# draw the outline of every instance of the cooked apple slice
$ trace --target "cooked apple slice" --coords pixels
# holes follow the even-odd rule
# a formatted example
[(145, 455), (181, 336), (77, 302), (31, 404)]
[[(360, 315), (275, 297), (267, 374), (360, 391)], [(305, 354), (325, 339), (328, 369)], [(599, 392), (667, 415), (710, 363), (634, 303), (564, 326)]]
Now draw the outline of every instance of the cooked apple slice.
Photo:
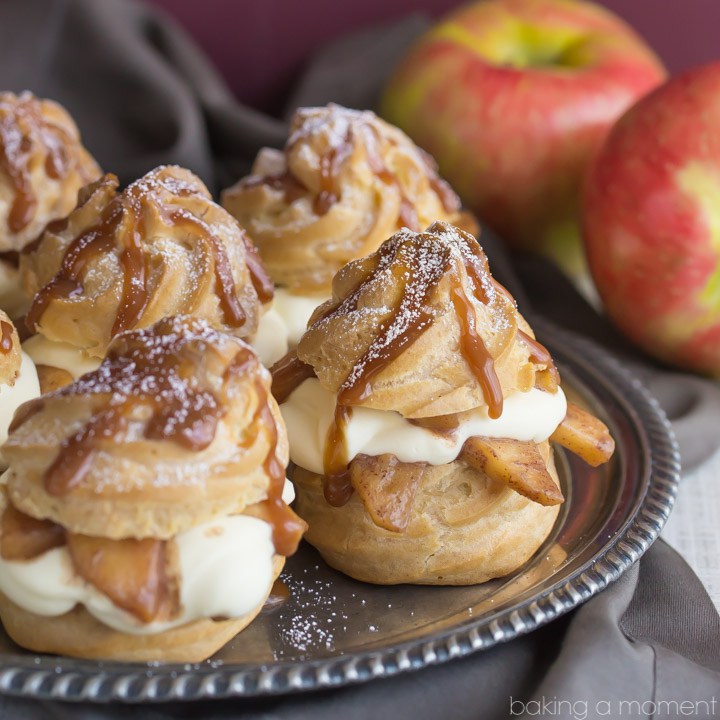
[(8, 503), (3, 513), (0, 522), (0, 555), (4, 560), (13, 561), (24, 561), (31, 560), (54, 548), (61, 546), (65, 543), (65, 532), (62, 527), (51, 521), (37, 519), (24, 514)]
[(373, 457), (361, 454), (355, 457), (349, 466), (351, 483), (375, 524), (385, 529), (396, 532), (402, 532), (406, 530), (409, 520), (414, 497), (425, 469), (425, 465), (418, 463), (409, 464), (400, 462), (394, 455), (388, 454)]
[(483, 472), (496, 481), (504, 484), (520, 494), (537, 503), (547, 506), (561, 504), (564, 500), (563, 494), (548, 471), (544, 460), (537, 445), (533, 442), (522, 442), (517, 440), (480, 437), (472, 437), (465, 442), (460, 457), (470, 465)]
[(594, 416), (573, 403), (568, 403), (567, 413), (565, 418), (552, 435), (550, 439), (580, 457), (591, 466), (596, 467), (608, 461), (614, 452), (615, 443), (604, 423)]
[(114, 604), (147, 623), (157, 618), (172, 593), (166, 577), (166, 543), (152, 538), (139, 540), (134, 539), (114, 540), (77, 534), (67, 533), (68, 546), (76, 572), (109, 598)]

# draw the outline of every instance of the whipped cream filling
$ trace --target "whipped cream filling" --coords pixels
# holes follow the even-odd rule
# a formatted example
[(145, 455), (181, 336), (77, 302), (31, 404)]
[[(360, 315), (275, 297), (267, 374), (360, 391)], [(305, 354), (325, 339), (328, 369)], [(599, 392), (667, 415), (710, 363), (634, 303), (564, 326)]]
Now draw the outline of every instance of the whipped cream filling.
[[(23, 351), (19, 373), (13, 385), (0, 384), (0, 446), (7, 440), (9, 426), (16, 410), (20, 405), (40, 395), (40, 388), (36, 369), (32, 359)], [(0, 450), (0, 468), (5, 466)]]
[(82, 349), (67, 343), (51, 340), (40, 334), (36, 334), (23, 343), (23, 350), (32, 358), (36, 365), (44, 365), (61, 369), (66, 371), (75, 379), (98, 368), (103, 360), (89, 355)]
[(288, 334), (284, 320), (273, 304), (260, 318), (257, 332), (249, 341), (264, 366), (270, 367), (288, 352)]
[[(433, 465), (443, 465), (454, 461), (459, 455), (466, 440), (474, 436), (515, 439), (521, 441), (541, 442), (548, 439), (565, 417), (568, 403), (561, 388), (554, 394), (534, 388), (526, 392), (516, 392), (505, 398), (501, 416), (496, 419), (489, 418), (486, 406), (463, 413), (462, 422), (451, 432), (441, 433), (413, 424), (398, 413), (354, 406), (345, 432), (347, 455), (344, 459), (348, 463), (359, 454), (374, 456), (390, 453), (405, 463), (424, 462)], [(333, 421), (336, 402), (335, 394), (322, 387), (318, 379), (309, 378), (300, 385), (280, 408), (288, 431), (291, 461), (314, 473), (323, 474), (323, 459), (328, 431)]]
[[(78, 603), (103, 624), (121, 632), (140, 635), (157, 633), (203, 618), (221, 617), (236, 618), (251, 612), (264, 600), (274, 580), (273, 569), (274, 549), (271, 524), (257, 518), (244, 515), (222, 517), (196, 526), (176, 536), (180, 575), (180, 612), (172, 621), (144, 623), (112, 603), (108, 597), (76, 574), (67, 547), (56, 548), (28, 561), (6, 561), (0, 557), (0, 590), (16, 604), (30, 612), (43, 616), (58, 616), (70, 611)], [(287, 503), (294, 498), (293, 486), (286, 480), (283, 498)]]
[(276, 288), (273, 304), (275, 310), (282, 319), (286, 329), (289, 348), (296, 347), (300, 339), (305, 332), (311, 315), (317, 307), (331, 298), (323, 295), (302, 295), (293, 293), (283, 288)]

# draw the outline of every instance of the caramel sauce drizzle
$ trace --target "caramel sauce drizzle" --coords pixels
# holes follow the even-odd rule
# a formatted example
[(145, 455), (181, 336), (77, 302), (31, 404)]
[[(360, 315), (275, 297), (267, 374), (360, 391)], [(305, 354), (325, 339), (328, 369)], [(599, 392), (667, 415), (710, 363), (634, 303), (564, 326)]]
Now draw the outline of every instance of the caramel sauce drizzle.
[(309, 190), (289, 169), (284, 172), (279, 174), (263, 176), (250, 176), (243, 179), (240, 183), (240, 187), (244, 189), (249, 189), (261, 186), (266, 186), (284, 193), (284, 203), (289, 204), (306, 195)]
[(257, 249), (246, 233), (242, 230), (242, 238), (245, 249), (245, 261), (250, 275), (251, 281), (261, 304), (265, 304), (271, 301), (274, 296), (274, 284), (263, 264)]
[(13, 348), (13, 326), (9, 323), (5, 321), (0, 321), (0, 354), (9, 354)]
[(348, 502), (354, 491), (350, 480), (349, 465), (346, 459), (347, 453), (346, 429), (352, 414), (352, 408), (338, 403), (335, 408), (333, 422), (329, 429), (324, 450), (323, 465), (324, 469), (323, 492), (325, 499), (331, 506), (340, 507)]
[[(255, 385), (259, 402), (246, 435), (250, 446), (255, 440), (256, 436), (264, 430), (269, 433), (269, 448), (263, 463), (263, 468), (270, 481), (266, 499), (259, 504), (259, 513), (273, 528), (273, 542), (277, 553), (286, 557), (294, 553), (306, 528), (305, 524), (289, 507), (282, 499), (282, 494), (286, 477), (285, 466), (278, 454), (278, 427), (270, 406), (269, 395), (263, 384), (257, 379)], [(225, 380), (233, 374), (245, 372), (249, 365), (254, 364), (256, 373), (258, 361), (255, 355), (239, 353), (226, 371)]]
[(461, 325), (460, 346), (461, 352), (472, 369), (481, 387), (488, 406), (488, 414), (490, 418), (497, 419), (502, 414), (503, 404), (502, 388), (494, 368), (494, 361), (476, 330), (476, 321), (474, 311), (467, 297), (459, 286), (451, 289), (451, 298)]
[(330, 209), (340, 198), (336, 188), (338, 175), (342, 166), (351, 155), (353, 148), (353, 128), (349, 124), (342, 140), (339, 144), (333, 146), (320, 157), (320, 193), (314, 198), (313, 208), (316, 215), (325, 215)]
[(281, 404), (285, 402), (294, 391), (304, 380), (316, 376), (315, 371), (313, 367), (299, 360), (296, 351), (292, 350), (275, 363), (271, 369), (272, 379), (272, 393), (278, 403)]
[[(353, 119), (346, 120), (345, 130), (340, 140), (334, 140), (327, 151), (320, 156), (320, 189), (313, 201), (313, 211), (320, 216), (324, 215), (341, 199), (337, 189), (338, 177), (343, 165), (352, 156), (355, 131), (359, 132), (364, 142), (370, 169), (384, 183), (395, 186), (400, 194), (399, 222), (413, 231), (420, 231), (418, 216), (413, 202), (407, 197), (400, 179), (388, 169), (381, 156), (379, 146), (382, 141), (381, 132), (370, 117), (365, 114), (333, 108), (342, 117), (346, 114)], [(288, 168), (284, 173), (262, 177), (251, 176), (241, 183), (242, 187), (248, 188), (264, 185), (285, 192), (285, 202), (289, 204), (307, 193), (308, 189)], [(438, 175), (437, 166), (432, 157), (418, 147), (431, 188), (437, 195), (447, 213), (456, 212), (460, 206), (459, 199), (447, 183)], [(313, 120), (308, 120), (289, 137), (285, 150), (286, 156), (297, 143), (306, 140), (320, 131), (327, 122), (325, 115)], [(388, 142), (397, 145), (391, 137)]]
[(43, 116), (40, 102), (29, 93), (23, 93), (17, 99), (17, 103), (5, 98), (0, 98), (0, 167), (11, 182), (15, 195), (7, 220), (8, 229), (14, 233), (20, 232), (30, 223), (37, 208), (37, 201), (32, 186), (30, 162), (35, 141), (45, 149), (45, 172), (51, 179), (59, 179), (67, 175), (70, 163), (64, 146), (73, 140), (65, 129), (51, 122)]
[(559, 383), (560, 379), (559, 373), (555, 365), (551, 355), (547, 348), (522, 330), (518, 329), (518, 339), (528, 348), (530, 359), (533, 363), (546, 365), (548, 371), (553, 379)]
[[(145, 232), (142, 202), (162, 189), (180, 199), (198, 193), (193, 186), (170, 179), (145, 176), (129, 186), (123, 193), (114, 196), (102, 212), (100, 221), (74, 239), (67, 248), (60, 269), (53, 279), (38, 292), (27, 315), (28, 327), (36, 329), (44, 313), (52, 301), (77, 295), (83, 291), (82, 278), (89, 264), (101, 256), (114, 250), (119, 236), (123, 244), (119, 260), (124, 270), (121, 297), (112, 329), (112, 335), (137, 326), (150, 299), (146, 269), (146, 259), (142, 244)], [(172, 227), (183, 227), (205, 244), (213, 259), (216, 283), (215, 288), (225, 321), (230, 327), (240, 327), (245, 321), (246, 315), (240, 303), (228, 256), (222, 243), (204, 221), (182, 208), (163, 207), (155, 200), (162, 220)], [(267, 282), (256, 263), (251, 271), (251, 278), (263, 294), (267, 295)], [(119, 182), (114, 175), (108, 174), (100, 183), (116, 191)], [(126, 232), (118, 232), (124, 223)]]
[(185, 227), (204, 241), (211, 251), (215, 266), (216, 290), (225, 321), (231, 327), (239, 327), (246, 321), (246, 315), (239, 301), (230, 263), (228, 256), (221, 242), (205, 222), (184, 209), (180, 208), (167, 214), (161, 213), (171, 226)]
[[(215, 333), (206, 325), (194, 325), (192, 334), (173, 334), (171, 319), (125, 339), (130, 346), (123, 351), (111, 346), (106, 359), (96, 371), (86, 374), (74, 383), (58, 391), (59, 396), (111, 394), (109, 406), (93, 415), (82, 428), (62, 442), (54, 460), (45, 472), (44, 481), (47, 492), (55, 496), (63, 496), (81, 484), (91, 466), (101, 442), (114, 441), (125, 428), (134, 410), (139, 407), (149, 407), (152, 415), (145, 425), (144, 436), (149, 439), (166, 439), (192, 451), (204, 450), (212, 441), (219, 421), (227, 409), (212, 391), (199, 387), (190, 362), (181, 360), (182, 347), (192, 342), (211, 350)], [(251, 353), (246, 349), (240, 349), (240, 354)]]

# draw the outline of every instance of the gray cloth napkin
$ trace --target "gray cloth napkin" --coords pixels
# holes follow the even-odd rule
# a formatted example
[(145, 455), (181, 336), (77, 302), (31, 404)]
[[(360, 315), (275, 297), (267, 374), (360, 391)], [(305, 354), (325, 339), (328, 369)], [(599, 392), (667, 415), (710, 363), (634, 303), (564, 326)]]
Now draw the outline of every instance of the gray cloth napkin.
[[(0, 696), (0, 718), (109, 719), (134, 716), (157, 719), (194, 717), (222, 720), (233, 718), (414, 718), (522, 718), (679, 717), (714, 717), (720, 710), (720, 619), (698, 579), (674, 551), (660, 541), (618, 582), (574, 612), (529, 635), (468, 658), (407, 675), (349, 688), (260, 701), (232, 700), (128, 707), (30, 701)], [(128, 0), (5, 0), (0, 6), (0, 88), (26, 90), (61, 101), (76, 118), (86, 142), (103, 167), (128, 182), (160, 163), (178, 163), (196, 171), (215, 192), (246, 172), (259, 146), (283, 144), (287, 124), (238, 104), (196, 46), (172, 21)], [(536, 256), (509, 257), (492, 233), (484, 229), (482, 241), (496, 275), (513, 291), (523, 310), (544, 314), (562, 325), (589, 336), (624, 357), (652, 388), (669, 414), (680, 439), (685, 468), (701, 464), (718, 446), (720, 388), (713, 382), (658, 366), (633, 348), (586, 303), (553, 267)], [(386, 72), (426, 24), (415, 16), (406, 22), (354, 35), (322, 51), (310, 65), (288, 104), (288, 114), (297, 105), (333, 101), (355, 107), (373, 107)]]

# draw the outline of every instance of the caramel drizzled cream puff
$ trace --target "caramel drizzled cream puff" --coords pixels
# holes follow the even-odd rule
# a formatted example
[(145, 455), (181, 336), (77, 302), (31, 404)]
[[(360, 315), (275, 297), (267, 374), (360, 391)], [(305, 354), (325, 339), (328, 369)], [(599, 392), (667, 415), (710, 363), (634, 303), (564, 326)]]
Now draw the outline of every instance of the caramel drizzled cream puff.
[(401, 229), (369, 257), (348, 263), (334, 278), (332, 300), (317, 309), (296, 351), (274, 367), (274, 390), (288, 428), (297, 513), (309, 523), (307, 538), (331, 565), (360, 580), (379, 583), (473, 584), (514, 571), (537, 550), (550, 532), (563, 499), (548, 440), (554, 439), (596, 464), (608, 460), (614, 444), (602, 422), (566, 402), (550, 353), (537, 341), (510, 294), (492, 278), (485, 255), (473, 236), (439, 221), (421, 233)]
[(213, 202), (207, 188), (196, 176), (181, 167), (160, 166), (118, 193), (118, 179), (110, 174), (81, 190), (78, 206), (64, 221), (50, 225), (41, 237), (21, 255), (20, 265), (25, 290), (34, 297), (25, 322), (37, 334), (25, 343), (25, 349), (40, 366), (62, 369), (66, 383), (97, 367), (113, 337), (124, 330), (146, 327), (165, 317), (181, 314), (207, 319), (213, 326), (245, 339), (255, 333), (264, 304), (271, 300), (273, 288), (248, 237), (227, 212)]
[(403, 226), (417, 231), (436, 219), (458, 221), (460, 204), (456, 195), (437, 173), (435, 162), (403, 133), (368, 111), (360, 112), (331, 104), (325, 107), (299, 109), (293, 117), (289, 137), (283, 151), (266, 148), (259, 153), (250, 175), (223, 193), (222, 203), (251, 234), (277, 289), (275, 307), (287, 325), (289, 345), (295, 347), (315, 307), (330, 297), (332, 277), (346, 263), (376, 250), (380, 243)]
[[(16, 409), (25, 402), (39, 396), (40, 390), (37, 373), (33, 362), (26, 353), (22, 351), (18, 333), (7, 314), (0, 310), (0, 446), (7, 438), (8, 430)], [(6, 465), (0, 450), (0, 470), (4, 469)]]
[(77, 127), (66, 111), (54, 101), (38, 99), (28, 92), (18, 95), (6, 92), (0, 94), (0, 307), (15, 321), (25, 312), (29, 299), (22, 293), (17, 272), (16, 253), (37, 237), (48, 223), (66, 215), (75, 207), (78, 189), (99, 177), (100, 171), (94, 160), (82, 145)]
[(287, 556), (295, 551), (305, 526), (283, 500), (288, 447), (284, 427), (270, 389), (270, 376), (248, 344), (197, 319), (171, 317), (147, 329), (124, 332), (113, 341), (101, 367), (64, 388), (22, 406), (16, 414), (3, 450), (10, 467), (4, 476), (6, 504), (0, 522), (0, 617), (9, 635), (22, 646), (38, 651), (85, 657), (130, 660), (198, 661), (211, 655), (256, 616)]

